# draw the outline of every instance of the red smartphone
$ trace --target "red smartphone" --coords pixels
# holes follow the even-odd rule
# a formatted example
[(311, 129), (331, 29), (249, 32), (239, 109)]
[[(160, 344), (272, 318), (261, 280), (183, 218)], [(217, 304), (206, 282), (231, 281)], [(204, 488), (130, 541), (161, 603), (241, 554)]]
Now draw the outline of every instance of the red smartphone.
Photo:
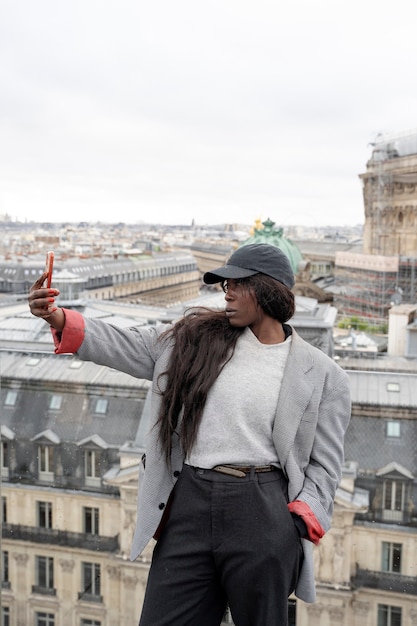
[(46, 261), (45, 270), (48, 274), (48, 275), (45, 282), (45, 287), (49, 288), (51, 287), (52, 277), (54, 258), (54, 253), (53, 251), (49, 251), (46, 256)]

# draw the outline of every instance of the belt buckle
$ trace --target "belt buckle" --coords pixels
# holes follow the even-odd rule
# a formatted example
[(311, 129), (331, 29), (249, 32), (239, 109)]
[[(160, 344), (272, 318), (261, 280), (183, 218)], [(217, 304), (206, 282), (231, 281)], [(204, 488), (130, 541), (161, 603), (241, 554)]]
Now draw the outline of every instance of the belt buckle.
[(246, 477), (246, 472), (238, 469), (226, 466), (222, 466), (220, 465), (214, 467), (213, 470), (223, 474), (228, 475), (235, 477), (242, 478)]

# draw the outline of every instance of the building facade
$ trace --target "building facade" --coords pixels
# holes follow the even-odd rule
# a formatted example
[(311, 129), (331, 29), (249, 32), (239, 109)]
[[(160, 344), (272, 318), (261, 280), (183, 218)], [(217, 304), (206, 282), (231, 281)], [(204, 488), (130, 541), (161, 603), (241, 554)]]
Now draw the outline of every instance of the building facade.
[[(84, 363), (70, 357), (56, 358), (54, 354), (2, 352), (1, 425), (2, 521), (2, 626), (81, 626), (130, 625), (137, 622), (148, 570), (147, 558), (131, 563), (128, 558), (136, 511), (137, 472), (131, 485), (130, 460), (120, 461), (120, 450), (125, 443), (135, 438), (149, 383), (92, 364)], [(113, 479), (115, 468), (126, 475), (122, 488)]]
[(415, 257), (417, 249), (417, 131), (378, 136), (373, 146), (372, 154), (366, 166), (366, 172), (360, 175), (363, 187), (365, 218), (363, 252), (367, 254), (390, 256), (395, 255)]
[[(85, 297), (101, 300), (116, 300), (134, 303), (143, 303), (162, 305), (177, 303), (197, 296), (201, 285), (201, 279), (195, 259), (190, 253), (178, 251), (169, 253), (142, 254), (117, 258), (76, 258), (68, 259), (62, 258), (57, 254), (54, 266), (53, 285), (61, 291), (61, 300), (73, 301)], [(0, 292), (7, 294), (26, 294), (34, 282), (44, 271), (43, 260), (15, 259), (0, 260)]]
[[(135, 524), (138, 475), (148, 426), (147, 382), (89, 363), (83, 363), (71, 355), (53, 355), (49, 338), (39, 332), (47, 325), (26, 313), (14, 320), (14, 328), (29, 328), (23, 345), (3, 348), (0, 354), (1, 376), (2, 572), (2, 626), (131, 626), (138, 622), (153, 547), (152, 542), (139, 560), (130, 562), (128, 557)], [(346, 438), (344, 478), (337, 493), (332, 527), (315, 551), (317, 602), (312, 605), (290, 599), (291, 626), (417, 626), (417, 409), (416, 362), (408, 358), (406, 371), (396, 371), (392, 361), (388, 372), (366, 370), (352, 359), (343, 363), (350, 376), (354, 411)], [(408, 311), (406, 331), (412, 322)], [(224, 623), (232, 623), (230, 614)]]
[(400, 302), (411, 304), (417, 301), (417, 131), (412, 132), (378, 136), (373, 146), (372, 156), (367, 163), (366, 171), (359, 176), (362, 181), (365, 219), (363, 245), (363, 251), (359, 253), (340, 252), (335, 255), (335, 302), (340, 315), (355, 316), (382, 325), (387, 323), (389, 307)]

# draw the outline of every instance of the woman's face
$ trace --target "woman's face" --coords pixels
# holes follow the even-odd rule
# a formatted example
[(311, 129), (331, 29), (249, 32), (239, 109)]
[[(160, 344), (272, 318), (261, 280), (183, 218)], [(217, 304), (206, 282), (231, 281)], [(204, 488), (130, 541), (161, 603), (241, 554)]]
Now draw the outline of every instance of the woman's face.
[(227, 279), (222, 285), (225, 292), (226, 308), (225, 306), (226, 315), (231, 326), (240, 327), (250, 326), (253, 330), (257, 325), (261, 324), (265, 316), (263, 309), (259, 306), (253, 290), (245, 281), (245, 279)]

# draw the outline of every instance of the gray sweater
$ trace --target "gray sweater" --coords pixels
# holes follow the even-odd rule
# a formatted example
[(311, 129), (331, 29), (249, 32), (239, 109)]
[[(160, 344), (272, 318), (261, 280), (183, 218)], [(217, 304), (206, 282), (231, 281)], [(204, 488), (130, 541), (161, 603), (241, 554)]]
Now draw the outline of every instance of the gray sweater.
[(239, 338), (232, 358), (223, 369), (209, 392), (195, 444), (186, 460), (188, 464), (198, 467), (209, 468), (222, 464), (251, 465), (261, 465), (278, 464), (278, 455), (272, 440), (272, 431), (282, 378), (290, 347), (291, 336), (282, 344), (262, 344), (248, 327)]

